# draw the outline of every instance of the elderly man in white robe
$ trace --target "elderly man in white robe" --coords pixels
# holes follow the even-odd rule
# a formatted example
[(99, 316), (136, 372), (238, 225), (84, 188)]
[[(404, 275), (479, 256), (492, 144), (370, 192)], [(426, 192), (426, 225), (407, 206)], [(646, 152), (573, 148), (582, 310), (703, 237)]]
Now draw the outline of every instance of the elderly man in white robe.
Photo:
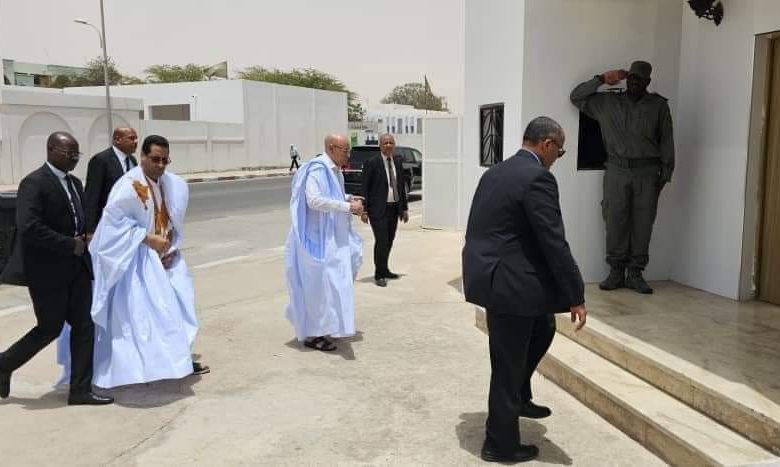
[(287, 240), (285, 253), (287, 282), (290, 300), (286, 313), (295, 330), (296, 338), (309, 348), (321, 351), (334, 351), (336, 346), (330, 338), (349, 337), (355, 335), (354, 304), (354, 280), (362, 261), (362, 240), (353, 228), (352, 215), (360, 216), (363, 212), (363, 198), (346, 194), (341, 169), (348, 164), (350, 147), (344, 135), (329, 135), (325, 140), (325, 152), (301, 166), (292, 180), (291, 216), (292, 224)]
[(191, 350), (198, 328), (195, 311), (193, 282), (180, 250), (183, 239), (184, 218), (188, 202), (188, 187), (183, 179), (165, 170), (170, 161), (168, 141), (163, 136), (151, 135), (143, 141), (140, 165), (126, 173), (113, 187), (89, 247), (92, 256), (95, 279), (91, 314), (96, 328), (93, 383), (102, 389), (166, 379), (177, 379), (192, 374), (208, 373), (209, 368), (192, 360)]

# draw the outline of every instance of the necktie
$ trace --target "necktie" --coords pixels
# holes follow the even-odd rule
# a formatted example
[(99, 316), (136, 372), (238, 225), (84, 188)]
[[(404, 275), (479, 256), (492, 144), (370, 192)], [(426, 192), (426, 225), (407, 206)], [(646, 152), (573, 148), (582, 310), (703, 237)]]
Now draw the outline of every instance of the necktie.
[(386, 158), (387, 168), (389, 174), (390, 184), (392, 188), (393, 192), (393, 201), (398, 203), (398, 192), (396, 178), (391, 162), (391, 158)]
[(131, 170), (131, 166), (130, 157), (128, 156), (126, 156), (125, 161), (125, 172), (129, 172)]
[(65, 177), (66, 181), (66, 185), (70, 194), (71, 206), (76, 224), (76, 234), (84, 234), (84, 215), (80, 199), (73, 185), (72, 176), (66, 175)]

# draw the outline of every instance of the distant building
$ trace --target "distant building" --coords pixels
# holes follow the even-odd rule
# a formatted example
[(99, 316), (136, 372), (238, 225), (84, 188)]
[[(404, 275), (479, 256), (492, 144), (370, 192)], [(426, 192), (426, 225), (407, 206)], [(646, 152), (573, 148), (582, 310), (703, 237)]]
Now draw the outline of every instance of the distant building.
[(397, 144), (421, 149), (424, 129), (422, 120), (427, 117), (452, 115), (444, 111), (430, 111), (417, 109), (410, 105), (390, 104), (379, 104), (371, 107), (367, 110), (365, 120), (361, 122), (350, 122), (349, 129), (353, 144), (378, 144), (379, 135), (390, 132), (395, 138)]
[(87, 70), (82, 67), (77, 67), (58, 65), (29, 63), (16, 61), (9, 59), (2, 59), (3, 80), (3, 84), (8, 85), (31, 87), (51, 87), (55, 82), (58, 76), (76, 76)]

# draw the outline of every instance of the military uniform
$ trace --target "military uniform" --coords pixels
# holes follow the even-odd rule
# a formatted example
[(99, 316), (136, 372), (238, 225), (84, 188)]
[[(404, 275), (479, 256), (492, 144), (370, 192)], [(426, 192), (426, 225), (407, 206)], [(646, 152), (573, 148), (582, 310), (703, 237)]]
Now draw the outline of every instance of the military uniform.
[(630, 272), (641, 275), (649, 260), (648, 252), (653, 224), (656, 216), (658, 197), (664, 184), (671, 180), (675, 159), (672, 122), (667, 99), (655, 93), (648, 93), (636, 102), (625, 93), (598, 93), (598, 89), (604, 82), (600, 75), (575, 87), (571, 95), (571, 100), (582, 112), (599, 122), (607, 153), (607, 160), (604, 180), (602, 210), (607, 230), (606, 246), (607, 252), (606, 261), (614, 271), (623, 271), (627, 267)]

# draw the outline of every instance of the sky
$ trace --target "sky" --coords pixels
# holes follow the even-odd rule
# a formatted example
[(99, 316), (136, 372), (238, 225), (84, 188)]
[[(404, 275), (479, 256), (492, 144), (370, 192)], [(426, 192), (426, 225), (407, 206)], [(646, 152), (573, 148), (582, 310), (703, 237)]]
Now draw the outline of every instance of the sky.
[[(397, 85), (409, 82), (421, 82), (426, 74), (435, 94), (446, 97), (451, 109), (457, 112), (462, 109), (463, 92), (464, 28), (464, 0), (163, 0), (105, 0), (105, 9), (108, 52), (123, 73), (142, 77), (145, 68), (153, 64), (214, 64), (227, 59), (230, 74), (253, 64), (272, 68), (313, 67), (329, 73), (340, 79), (370, 106), (377, 103)], [(0, 0), (0, 57), (28, 62), (80, 66), (101, 53), (97, 34), (90, 28), (73, 22), (73, 18), (82, 18), (98, 26), (100, 21), (99, 0)]]

